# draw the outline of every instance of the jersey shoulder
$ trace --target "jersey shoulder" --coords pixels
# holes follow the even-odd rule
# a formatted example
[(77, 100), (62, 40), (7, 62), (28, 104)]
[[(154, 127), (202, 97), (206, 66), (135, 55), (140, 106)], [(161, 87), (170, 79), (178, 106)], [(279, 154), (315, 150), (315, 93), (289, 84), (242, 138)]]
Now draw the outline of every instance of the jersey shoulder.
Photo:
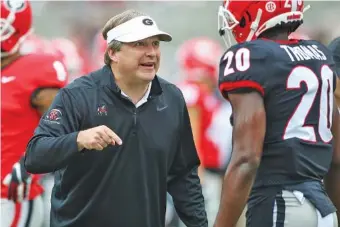
[(335, 38), (328, 46), (328, 50), (329, 48), (330, 52), (332, 55), (335, 67), (334, 68), (336, 69), (334, 69), (336, 73), (338, 78), (340, 78), (340, 37), (337, 37), (339, 38)]
[(312, 53), (314, 59), (317, 59), (321, 61), (319, 64), (321, 65), (321, 69), (323, 69), (325, 65), (326, 66), (330, 68), (333, 74), (333, 87), (334, 91), (336, 89), (337, 79), (340, 73), (338, 69), (335, 61), (335, 57), (332, 51), (332, 49), (327, 47), (318, 41), (314, 40), (306, 40), (302, 41), (303, 46), (308, 46), (311, 50), (315, 50)]
[(262, 40), (257, 40), (234, 45), (225, 52), (220, 61), (219, 72), (219, 87), (224, 97), (229, 92), (240, 89), (253, 89), (264, 95), (265, 78), (268, 74), (271, 65), (272, 65), (275, 48), (267, 42)]
[(336, 59), (334, 59), (338, 56), (334, 55), (334, 54), (331, 49), (327, 47), (321, 43), (317, 41), (315, 41), (313, 42), (317, 49), (321, 51), (325, 55), (327, 62), (327, 63), (329, 66), (333, 71), (336, 76), (340, 76), (340, 70), (337, 69), (336, 63)]
[(37, 87), (55, 87), (60, 88), (65, 86), (68, 80), (68, 73), (64, 65), (60, 60), (60, 59), (53, 55), (44, 54), (40, 54), (31, 54), (23, 56), (23, 61), (25, 61), (23, 65), (30, 68), (30, 70), (27, 74), (27, 79), (36, 84)]
[(314, 40), (300, 40), (299, 45), (301, 45), (308, 46), (310, 50), (314, 50), (312, 53), (312, 55), (315, 50), (318, 54), (319, 53), (320, 58), (318, 58), (318, 60), (322, 60), (333, 61), (333, 55), (331, 50), (323, 44), (318, 41)]
[(271, 53), (272, 55), (273, 47), (269, 41), (263, 40), (258, 39), (260, 40), (255, 40), (242, 43), (236, 44), (232, 46), (226, 51), (222, 57), (223, 58), (228, 52), (232, 52), (235, 54), (241, 50), (242, 51), (244, 50), (252, 53), (251, 56), (254, 59), (264, 59), (270, 57)]
[(57, 57), (58, 56), (48, 54), (38, 53), (33, 53), (31, 54), (24, 55), (20, 58), (24, 65), (25, 63), (26, 65), (28, 64), (35, 67), (39, 65), (41, 66), (35, 70), (37, 70), (41, 69), (43, 65), (41, 64), (52, 63), (61, 59)]

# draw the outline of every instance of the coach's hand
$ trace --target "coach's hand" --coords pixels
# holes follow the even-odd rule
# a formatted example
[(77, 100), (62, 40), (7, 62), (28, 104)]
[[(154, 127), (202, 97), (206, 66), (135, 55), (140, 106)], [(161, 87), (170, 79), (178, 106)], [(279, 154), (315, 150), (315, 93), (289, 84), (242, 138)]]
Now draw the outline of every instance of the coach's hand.
[(15, 163), (12, 168), (12, 172), (6, 175), (3, 182), (4, 185), (8, 186), (8, 194), (7, 196), (8, 200), (12, 200), (12, 201), (20, 203), (21, 202), (28, 197), (30, 188), (31, 180), (32, 180), (31, 176), (26, 170), (24, 166), (24, 158), (21, 158), (19, 162)]
[(121, 145), (122, 141), (118, 135), (105, 125), (100, 125), (102, 126), (99, 126), (82, 131), (80, 131), (77, 138), (78, 150), (80, 151), (85, 148), (85, 149), (92, 150), (102, 150), (109, 145), (114, 145), (116, 144)]

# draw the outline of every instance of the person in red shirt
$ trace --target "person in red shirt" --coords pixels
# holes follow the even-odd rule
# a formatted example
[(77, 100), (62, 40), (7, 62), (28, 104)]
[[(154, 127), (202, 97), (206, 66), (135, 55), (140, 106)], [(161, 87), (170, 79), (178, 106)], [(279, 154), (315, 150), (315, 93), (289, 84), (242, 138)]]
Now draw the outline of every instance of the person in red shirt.
[(20, 45), (19, 50), (22, 55), (25, 55), (35, 53), (45, 54), (56, 55), (60, 54), (57, 48), (53, 45), (51, 41), (44, 37), (34, 33), (35, 32), (30, 32), (32, 33), (28, 34), (24, 41)]
[(199, 37), (185, 42), (179, 49), (178, 54), (178, 60), (180, 64), (180, 68), (186, 79), (179, 85), (182, 91), (188, 107), (196, 145), (198, 150), (203, 169), (216, 169), (220, 168), (219, 151), (208, 135), (208, 130), (212, 120), (213, 113), (219, 106), (219, 100), (215, 94), (216, 87), (218, 60), (222, 52), (222, 48), (216, 41), (203, 37)]
[(214, 133), (210, 132), (214, 130), (212, 126), (214, 115), (220, 107), (221, 101), (216, 94), (216, 82), (218, 74), (218, 61), (222, 53), (222, 48), (219, 43), (209, 38), (203, 37), (198, 37), (184, 42), (180, 47), (177, 54), (181, 72), (184, 76), (184, 81), (178, 85), (185, 99), (188, 109), (195, 142), (201, 162), (201, 166), (199, 170), (199, 174), (203, 187), (206, 204), (207, 217), (209, 222), (213, 222), (218, 210), (219, 198), (219, 194), (221, 186), (221, 173), (225, 162), (219, 146), (216, 142), (216, 138), (211, 137)]
[(69, 82), (71, 82), (74, 80), (87, 73), (84, 69), (84, 63), (85, 63), (83, 58), (80, 54), (76, 45), (71, 39), (60, 37), (53, 39), (50, 41), (52, 46), (56, 49), (58, 53), (61, 58), (61, 60), (64, 64), (65, 65), (69, 75)]
[(31, 54), (23, 55), (20, 51), (20, 46), (31, 31), (32, 21), (32, 14), (30, 4), (27, 0), (23, 1), (15, 1), (7, 0), (1, 2), (1, 79), (1, 191), (1, 227), (32, 226), (37, 227), (41, 226), (44, 214), (41, 196), (43, 189), (38, 182), (38, 176), (29, 174), (25, 171), (23, 156), (28, 142), (40, 120), (41, 115), (47, 110), (59, 89), (66, 84), (68, 76), (63, 64), (52, 55), (38, 54)]

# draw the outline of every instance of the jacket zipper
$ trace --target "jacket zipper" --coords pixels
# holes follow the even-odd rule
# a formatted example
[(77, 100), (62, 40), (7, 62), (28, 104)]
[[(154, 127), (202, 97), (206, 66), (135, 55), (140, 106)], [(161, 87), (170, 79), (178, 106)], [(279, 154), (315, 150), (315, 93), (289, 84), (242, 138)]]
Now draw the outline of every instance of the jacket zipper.
[(133, 114), (134, 122), (134, 126), (136, 126), (137, 122), (137, 116), (136, 109), (135, 107)]

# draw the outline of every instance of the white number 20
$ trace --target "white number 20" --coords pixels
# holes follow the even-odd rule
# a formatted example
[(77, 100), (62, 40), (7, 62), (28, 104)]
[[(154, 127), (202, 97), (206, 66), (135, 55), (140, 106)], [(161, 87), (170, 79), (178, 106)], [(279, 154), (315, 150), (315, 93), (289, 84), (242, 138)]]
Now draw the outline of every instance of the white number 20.
[(235, 54), (235, 59), (234, 56), (234, 52), (230, 51), (226, 53), (223, 59), (223, 60), (227, 60), (227, 63), (224, 72), (224, 76), (227, 76), (235, 72), (234, 68), (231, 67), (231, 65), (234, 58), (235, 60), (235, 64), (236, 70), (244, 72), (242, 71), (244, 71), (248, 70), (250, 66), (250, 51), (246, 48), (240, 48), (242, 49), (238, 49)]
[(283, 139), (298, 138), (307, 141), (316, 142), (316, 134), (313, 126), (304, 125), (308, 115), (313, 106), (313, 104), (319, 101), (320, 105), (319, 112), (318, 133), (322, 141), (326, 143), (330, 142), (332, 138), (332, 134), (330, 129), (332, 124), (333, 104), (333, 71), (325, 64), (321, 69), (321, 79), (320, 100), (315, 100), (316, 97), (319, 90), (319, 79), (312, 70), (304, 66), (300, 66), (294, 69), (288, 77), (286, 87), (287, 85), (287, 90), (301, 89), (301, 83), (304, 82), (307, 88), (307, 92), (303, 96), (295, 111), (291, 116), (284, 131)]

